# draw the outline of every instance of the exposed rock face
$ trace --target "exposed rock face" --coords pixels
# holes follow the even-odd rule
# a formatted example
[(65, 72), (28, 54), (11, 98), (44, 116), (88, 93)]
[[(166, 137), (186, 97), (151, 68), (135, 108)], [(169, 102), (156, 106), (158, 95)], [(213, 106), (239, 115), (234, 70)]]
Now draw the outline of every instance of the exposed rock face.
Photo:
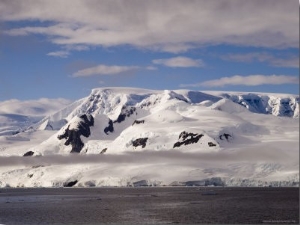
[(79, 181), (75, 180), (73, 181), (65, 182), (63, 185), (63, 187), (72, 187)]
[(216, 144), (212, 142), (208, 142), (208, 146), (211, 147), (218, 146)]
[(220, 135), (219, 134), (219, 139), (222, 140), (227, 140), (228, 141), (233, 138), (232, 135), (225, 133)]
[(104, 148), (100, 153), (100, 154), (104, 154), (107, 150), (107, 148)]
[(198, 134), (190, 133), (183, 131), (179, 136), (178, 140), (180, 140), (174, 144), (173, 148), (178, 147), (180, 147), (182, 145), (187, 145), (197, 143), (200, 139), (200, 138), (204, 136), (203, 134)]
[(129, 117), (136, 112), (136, 108), (135, 107), (131, 107), (127, 109), (125, 105), (122, 109), (122, 111), (120, 115), (118, 117), (116, 121), (113, 122), (116, 123), (120, 123), (124, 121), (126, 117)]
[(134, 146), (135, 147), (142, 146), (143, 149), (146, 145), (148, 138), (139, 138), (135, 140), (132, 142), (133, 147)]
[(94, 119), (92, 115), (88, 115), (84, 114), (75, 119), (65, 130), (63, 134), (58, 136), (58, 140), (65, 139), (66, 139), (65, 145), (67, 146), (71, 144), (72, 148), (71, 153), (79, 153), (82, 149), (84, 145), (84, 144), (80, 138), (81, 134), (85, 137), (89, 137), (91, 133), (90, 132), (90, 126), (94, 126)]
[(120, 114), (119, 115), (117, 119), (113, 121), (111, 120), (109, 120), (109, 122), (108, 126), (104, 128), (104, 132), (108, 135), (110, 131), (110, 133), (114, 132), (114, 128), (113, 124), (116, 123), (120, 123), (124, 121), (125, 121), (126, 117), (130, 117), (132, 114), (136, 113), (136, 109), (135, 107), (131, 107), (127, 108), (128, 107), (124, 106), (123, 107)]
[(34, 152), (33, 151), (29, 151), (27, 152), (22, 156), (26, 157), (29, 156), (33, 156), (34, 154)]
[(108, 135), (109, 132), (112, 132), (110, 133), (114, 132), (114, 130), (113, 121), (111, 120), (109, 120), (109, 123), (107, 127), (105, 127), (104, 132)]
[(135, 120), (132, 125), (132, 126), (136, 124), (144, 124), (145, 120)]

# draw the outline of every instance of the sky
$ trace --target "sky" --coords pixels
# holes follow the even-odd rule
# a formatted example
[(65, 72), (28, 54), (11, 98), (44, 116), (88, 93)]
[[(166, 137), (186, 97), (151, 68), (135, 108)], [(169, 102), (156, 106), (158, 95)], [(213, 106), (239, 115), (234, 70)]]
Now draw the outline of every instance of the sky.
[(284, 93), (299, 94), (299, 2), (295, 0), (208, 0), (84, 0), (0, 0), (0, 101), (15, 99), (23, 100), (45, 98), (64, 98), (74, 100), (87, 96), (92, 88), (107, 87), (133, 87), (163, 90), (185, 89), (200, 90)]

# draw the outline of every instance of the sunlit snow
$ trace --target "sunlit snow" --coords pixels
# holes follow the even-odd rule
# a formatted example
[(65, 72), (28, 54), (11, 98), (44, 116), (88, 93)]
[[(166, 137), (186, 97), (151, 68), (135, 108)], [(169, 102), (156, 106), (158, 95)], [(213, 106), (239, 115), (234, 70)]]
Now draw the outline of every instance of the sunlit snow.
[[(145, 181), (147, 185), (167, 185), (190, 181), (214, 180), (216, 186), (220, 179), (225, 185), (234, 186), (299, 186), (299, 96), (282, 94), (201, 92), (185, 90), (167, 90), (163, 91), (128, 88), (104, 88), (94, 89), (88, 97), (77, 101), (56, 112), (37, 121), (22, 132), (14, 135), (5, 132), (5, 127), (0, 127), (4, 136), (0, 136), (0, 187), (53, 187), (63, 186), (66, 182), (77, 181), (76, 186), (127, 186), (139, 181)], [(84, 144), (79, 154), (70, 154), (71, 146), (66, 146), (65, 141), (57, 138), (66, 128), (77, 131), (80, 120), (79, 116), (84, 114), (91, 115), (94, 119), (94, 126), (90, 127), (91, 135), (87, 137), (79, 136)], [(22, 157), (28, 151), (34, 152), (33, 157)]]

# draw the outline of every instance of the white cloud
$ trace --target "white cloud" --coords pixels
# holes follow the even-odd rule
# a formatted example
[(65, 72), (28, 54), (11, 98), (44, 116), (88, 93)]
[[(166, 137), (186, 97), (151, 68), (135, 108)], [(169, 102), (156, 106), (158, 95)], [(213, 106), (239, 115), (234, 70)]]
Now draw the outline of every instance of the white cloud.
[(13, 0), (13, 1), (0, 1), (0, 21), (23, 21), (27, 20), (40, 22), (36, 26), (20, 27), (6, 30), (4, 33), (11, 35), (22, 35), (39, 34), (46, 35), (51, 42), (61, 45), (114, 46), (127, 44), (140, 48), (145, 48), (176, 53), (187, 51), (192, 48), (205, 45), (227, 44), (231, 45), (279, 48), (299, 48), (299, 16), (298, 5), (296, 1), (266, 0), (237, 1), (233, 0), (199, 0), (195, 1), (189, 0), (165, 0), (141, 1), (137, 0), (127, 1), (114, 1), (81, 0), (63, 1), (59, 0), (43, 1), (33, 1)]
[(71, 51), (86, 51), (90, 49), (88, 46), (80, 45), (67, 45), (62, 49), (66, 49), (65, 50), (50, 52), (46, 55), (50, 56), (63, 58), (67, 58), (70, 54)]
[(272, 65), (276, 67), (284, 67), (299, 68), (299, 57), (290, 57), (292, 58), (285, 59), (275, 58), (270, 62), (271, 64)]
[(269, 54), (265, 53), (251, 52), (253, 53), (239, 54), (232, 54), (232, 53), (225, 55), (224, 55), (220, 57), (224, 60), (232, 61), (243, 62), (251, 62), (255, 60), (260, 61), (266, 61), (271, 59), (273, 57)]
[(275, 67), (282, 67), (299, 68), (299, 57), (294, 55), (292, 56), (285, 57), (279, 58), (268, 53), (262, 52), (251, 52), (253, 53), (239, 54), (227, 54), (220, 57), (224, 60), (242, 62), (254, 62), (252, 61), (266, 62)]
[(168, 52), (176, 54), (181, 53), (187, 52), (189, 50), (196, 48), (196, 46), (189, 44), (181, 43), (177, 43), (173, 44), (170, 43), (166, 44), (159, 44), (152, 47), (153, 50), (158, 51)]
[(0, 113), (11, 114), (31, 115), (38, 116), (45, 116), (54, 113), (72, 103), (72, 101), (66, 99), (60, 98), (55, 99), (41, 98), (42, 99), (34, 100), (29, 100), (23, 101), (15, 99), (13, 99), (5, 101), (0, 102)]
[(199, 83), (193, 84), (182, 84), (181, 87), (198, 87), (202, 86), (209, 87), (215, 87), (230, 86), (239, 85), (250, 86), (267, 85), (271, 85), (292, 84), (299, 84), (299, 78), (295, 76), (281, 75), (252, 75), (246, 76), (234, 75), (236, 76), (228, 77), (223, 77), (219, 79), (210, 80)]
[(74, 73), (73, 73), (72, 77), (84, 77), (96, 75), (111, 75), (129, 72), (139, 69), (139, 67), (137, 66), (120, 66), (114, 65), (110, 66), (104, 65), (99, 65), (97, 66), (88, 68), (80, 70)]
[(178, 56), (179, 57), (175, 57), (167, 59), (156, 59), (152, 61), (154, 64), (158, 64), (170, 67), (203, 67), (204, 65), (204, 64), (201, 59), (196, 59), (196, 60), (191, 58)]
[(69, 45), (65, 46), (65, 49), (69, 51), (73, 50), (74, 51), (86, 51), (90, 49), (88, 46), (82, 45)]
[(63, 58), (67, 58), (68, 57), (70, 53), (67, 51), (54, 51), (56, 52), (51, 52), (46, 55), (51, 56)]

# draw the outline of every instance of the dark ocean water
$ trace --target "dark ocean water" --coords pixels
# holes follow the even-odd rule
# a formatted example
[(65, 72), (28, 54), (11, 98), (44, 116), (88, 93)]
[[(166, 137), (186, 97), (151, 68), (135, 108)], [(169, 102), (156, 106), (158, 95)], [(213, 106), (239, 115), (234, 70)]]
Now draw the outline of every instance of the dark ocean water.
[(139, 188), (83, 188), (33, 189), (0, 189), (0, 224), (11, 225), (20, 225), (35, 224), (39, 225), (62, 224), (182, 224), (253, 224), (299, 224), (299, 188), (258, 188), (204, 187), (143, 187)]

